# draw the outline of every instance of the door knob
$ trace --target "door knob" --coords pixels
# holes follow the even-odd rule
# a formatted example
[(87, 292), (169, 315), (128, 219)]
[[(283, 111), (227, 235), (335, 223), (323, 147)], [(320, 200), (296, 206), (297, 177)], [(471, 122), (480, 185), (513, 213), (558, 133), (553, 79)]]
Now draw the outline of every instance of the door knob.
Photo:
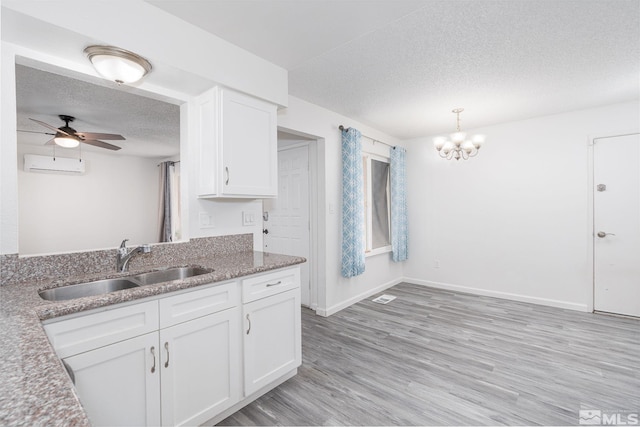
[(607, 236), (608, 235), (615, 236), (615, 234), (613, 233), (606, 233), (602, 231), (601, 231), (597, 233), (597, 235), (599, 238), (603, 238)]
[(263, 229), (263, 234), (269, 234), (269, 233), (268, 229)]

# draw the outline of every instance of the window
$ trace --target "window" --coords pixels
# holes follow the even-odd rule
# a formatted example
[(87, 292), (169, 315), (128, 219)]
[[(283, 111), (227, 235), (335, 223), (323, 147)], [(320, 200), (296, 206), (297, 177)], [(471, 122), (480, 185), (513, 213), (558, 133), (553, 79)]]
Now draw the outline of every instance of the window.
[(368, 255), (373, 255), (378, 253), (387, 252), (391, 249), (390, 242), (390, 174), (389, 159), (376, 155), (365, 153), (363, 158), (365, 212), (364, 230), (365, 238), (365, 253)]

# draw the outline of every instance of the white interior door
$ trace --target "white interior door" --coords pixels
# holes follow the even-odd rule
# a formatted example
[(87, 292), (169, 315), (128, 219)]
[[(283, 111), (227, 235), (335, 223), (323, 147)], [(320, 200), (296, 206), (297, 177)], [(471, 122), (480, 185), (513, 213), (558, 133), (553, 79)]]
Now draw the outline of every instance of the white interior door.
[(597, 139), (594, 144), (594, 279), (594, 310), (640, 317), (640, 134)]
[[(265, 232), (263, 243), (265, 252), (278, 253), (288, 255), (301, 256), (309, 259), (310, 249), (309, 182), (308, 160), (309, 156), (308, 146), (284, 149), (278, 152), (278, 197), (274, 199), (266, 199), (264, 203), (265, 219), (263, 225)], [(301, 264), (301, 305), (310, 306), (310, 287), (309, 262)]]

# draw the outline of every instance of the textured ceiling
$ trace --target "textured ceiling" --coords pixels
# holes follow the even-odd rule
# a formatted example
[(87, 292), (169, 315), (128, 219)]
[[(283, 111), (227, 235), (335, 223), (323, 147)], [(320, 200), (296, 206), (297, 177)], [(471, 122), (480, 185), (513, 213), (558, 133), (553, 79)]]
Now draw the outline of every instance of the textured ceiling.
[(636, 0), (412, 0), (188, 0), (149, 1), (154, 5), (289, 70), (289, 93), (295, 96), (361, 121), (399, 138), (410, 138), (452, 131), (456, 120), (450, 109), (463, 106), (462, 129), (638, 99), (640, 95), (640, 2)]
[[(57, 116), (62, 114), (73, 116), (77, 119), (70, 126), (80, 132), (97, 132), (121, 134), (127, 139), (123, 141), (104, 141), (122, 147), (117, 152), (83, 144), (82, 150), (96, 151), (121, 155), (130, 155), (161, 158), (170, 157), (179, 153), (180, 130), (179, 106), (137, 95), (121, 90), (94, 84), (22, 65), (16, 65), (17, 113), (17, 129), (38, 132), (52, 132), (28, 118), (33, 118), (57, 127), (64, 124)], [(27, 132), (18, 132), (18, 143), (39, 145), (47, 142), (51, 135)], [(58, 154), (76, 149), (66, 149), (58, 148)]]

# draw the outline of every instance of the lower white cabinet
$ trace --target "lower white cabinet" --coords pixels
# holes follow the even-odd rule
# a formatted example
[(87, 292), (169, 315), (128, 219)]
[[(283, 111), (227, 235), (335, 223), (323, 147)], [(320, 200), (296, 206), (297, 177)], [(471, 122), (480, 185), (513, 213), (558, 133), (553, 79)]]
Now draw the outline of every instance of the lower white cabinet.
[(70, 368), (77, 392), (92, 424), (96, 426), (147, 425), (160, 425), (160, 389), (158, 333), (147, 334), (65, 358), (63, 362)]
[(240, 371), (240, 348), (238, 307), (176, 325), (156, 332), (133, 338), (63, 359), (72, 373), (80, 399), (93, 425), (116, 426), (125, 425), (172, 426), (200, 424), (238, 402), (241, 396)]
[(167, 426), (180, 425), (197, 425), (206, 421), (239, 401), (241, 396), (240, 371), (240, 331), (238, 315), (238, 309), (235, 308), (160, 330), (162, 394), (162, 424)]
[(301, 362), (300, 291), (296, 289), (248, 303), (243, 306), (243, 315), (245, 322), (244, 347), (244, 388), (246, 397), (299, 366)]
[(47, 322), (44, 328), (56, 352), (66, 366), (75, 384), (79, 398), (92, 424), (97, 426), (144, 425), (159, 426), (197, 425), (213, 419), (218, 419), (242, 406), (244, 397), (256, 398), (256, 392), (264, 393), (301, 364), (301, 336), (299, 267), (292, 267), (221, 284), (166, 296), (158, 299), (100, 309), (88, 314), (77, 314)]

